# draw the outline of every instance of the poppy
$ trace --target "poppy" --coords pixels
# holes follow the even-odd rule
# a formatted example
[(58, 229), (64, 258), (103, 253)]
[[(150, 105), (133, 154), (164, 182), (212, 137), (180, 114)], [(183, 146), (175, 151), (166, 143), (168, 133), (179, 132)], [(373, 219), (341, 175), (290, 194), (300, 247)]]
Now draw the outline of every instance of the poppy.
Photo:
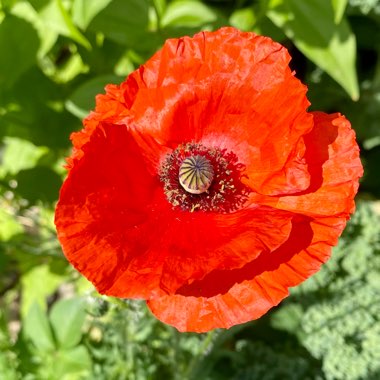
[(338, 113), (308, 112), (307, 90), (288, 67), (290, 56), (284, 47), (268, 38), (226, 27), (214, 32), (202, 32), (194, 36), (168, 40), (156, 54), (119, 85), (107, 85), (105, 95), (97, 95), (96, 109), (84, 121), (84, 129), (72, 135), (73, 152), (68, 161), (68, 175), (61, 189), (55, 220), (63, 252), (72, 265), (95, 285), (99, 293), (122, 298), (146, 299), (150, 309), (157, 318), (181, 331), (203, 332), (215, 328), (225, 328), (258, 318), (288, 295), (288, 288), (299, 284), (317, 271), (328, 258), (354, 208), (354, 200), (362, 170), (355, 134), (346, 118)]

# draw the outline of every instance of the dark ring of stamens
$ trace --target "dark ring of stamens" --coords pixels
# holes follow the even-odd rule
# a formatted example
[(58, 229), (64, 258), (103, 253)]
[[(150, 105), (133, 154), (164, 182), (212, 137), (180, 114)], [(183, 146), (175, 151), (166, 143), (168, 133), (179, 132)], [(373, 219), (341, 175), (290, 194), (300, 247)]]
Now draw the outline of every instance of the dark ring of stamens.
[(159, 174), (167, 200), (176, 208), (186, 211), (207, 211), (223, 213), (227, 213), (235, 211), (242, 207), (251, 191), (249, 187), (243, 184), (242, 179), (244, 175), (245, 166), (239, 162), (238, 157), (233, 152), (213, 147), (207, 147), (198, 143), (187, 143), (179, 146), (166, 156), (161, 165)]

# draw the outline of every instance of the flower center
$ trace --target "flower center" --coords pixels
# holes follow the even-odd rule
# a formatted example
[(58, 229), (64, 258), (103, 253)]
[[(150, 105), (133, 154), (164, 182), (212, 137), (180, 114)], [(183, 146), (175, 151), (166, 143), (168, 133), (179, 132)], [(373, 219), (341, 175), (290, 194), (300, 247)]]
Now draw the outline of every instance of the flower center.
[(200, 194), (206, 192), (210, 186), (212, 182), (214, 174), (214, 170), (209, 160), (203, 156), (199, 155), (190, 156), (185, 159), (180, 166), (179, 171), (179, 181), (183, 188), (188, 192), (192, 194)]
[(210, 148), (198, 143), (188, 143), (179, 146), (166, 156), (161, 166), (159, 175), (168, 201), (176, 208), (186, 211), (210, 211), (224, 213), (232, 212), (240, 208), (245, 202), (251, 189), (241, 182), (245, 166), (238, 162), (238, 158), (234, 153), (214, 147)]

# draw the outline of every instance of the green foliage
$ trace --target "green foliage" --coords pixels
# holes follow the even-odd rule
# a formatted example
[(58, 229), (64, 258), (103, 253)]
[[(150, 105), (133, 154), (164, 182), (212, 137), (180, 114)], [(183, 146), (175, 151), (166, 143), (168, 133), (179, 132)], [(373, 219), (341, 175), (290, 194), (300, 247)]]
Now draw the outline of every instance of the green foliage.
[(372, 12), (376, 14), (380, 15), (380, 1), (378, 0), (349, 0), (349, 4), (351, 7), (359, 9), (360, 12), (366, 15)]
[(351, 30), (345, 18), (339, 15), (340, 23), (336, 23), (336, 16), (330, 0), (311, 0), (307, 2), (302, 2), (295, 0), (270, 0), (268, 7), (268, 16), (274, 24), (283, 29), (286, 35), (291, 38), (299, 50), (307, 57), (324, 70), (341, 85), (354, 100), (359, 99), (359, 91), (356, 74), (355, 64), (356, 46), (355, 37)]
[(224, 331), (215, 331), (209, 334), (181, 334), (155, 320), (141, 302), (119, 301), (96, 296), (90, 285), (70, 268), (63, 256), (57, 240), (53, 222), (54, 206), (65, 171), (62, 166), (70, 148), (69, 133), (81, 128), (81, 120), (95, 105), (95, 95), (102, 92), (106, 83), (118, 83), (154, 53), (166, 39), (229, 25), (267, 35), (287, 46), (293, 56), (292, 65), (298, 77), (310, 85), (309, 96), (313, 108), (329, 112), (342, 111), (351, 121), (361, 144), (366, 173), (361, 189), (372, 199), (380, 196), (379, 162), (380, 158), (380, 0), (207, 0), (1, 0), (0, 5), (0, 216), (0, 378), (5, 380), (150, 379), (220, 380), (229, 379), (321, 379), (374, 380), (380, 377), (380, 324), (379, 320), (380, 256), (378, 202), (360, 205), (330, 261), (317, 275), (292, 292), (292, 296), (279, 307), (258, 321)]
[(7, 57), (0, 60), (0, 86), (4, 88), (8, 88), (26, 71), (35, 64), (39, 41), (37, 34), (33, 27), (25, 21), (17, 17), (9, 16), (4, 18), (0, 25), (0, 49)]
[[(21, 358), (23, 354), (29, 355), (29, 359), (34, 366), (33, 371), (36, 375), (38, 379), (76, 379), (85, 378), (90, 372), (92, 363), (91, 358), (86, 347), (79, 342), (82, 340), (82, 329), (85, 317), (85, 312), (83, 303), (80, 299), (66, 299), (56, 302), (48, 316), (43, 311), (41, 307), (36, 303), (31, 306), (28, 313), (23, 320), (23, 330), (18, 342)], [(20, 364), (19, 371), (25, 375), (31, 375), (30, 370), (30, 366), (24, 362)]]
[(377, 379), (380, 373), (380, 296), (380, 217), (369, 204), (360, 204), (344, 235), (330, 260), (318, 274), (293, 291), (293, 296), (272, 319), (275, 326), (296, 334), (304, 347), (316, 358), (322, 360), (322, 369), (327, 380), (340, 379), (348, 380)]
[(332, 3), (333, 10), (334, 12), (334, 20), (336, 24), (339, 24), (341, 21), (344, 15), (345, 10), (347, 5), (348, 0), (333, 0)]

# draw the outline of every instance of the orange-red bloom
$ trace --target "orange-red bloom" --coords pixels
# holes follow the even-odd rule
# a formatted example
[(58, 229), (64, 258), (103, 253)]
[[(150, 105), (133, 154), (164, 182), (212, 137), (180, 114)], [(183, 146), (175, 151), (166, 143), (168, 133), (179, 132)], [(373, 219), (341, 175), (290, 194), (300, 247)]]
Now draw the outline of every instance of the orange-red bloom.
[(118, 297), (146, 299), (149, 307), (156, 317), (180, 330), (201, 332), (220, 327), (225, 328), (258, 318), (288, 295), (288, 288), (297, 285), (316, 272), (327, 259), (354, 208), (354, 200), (362, 170), (354, 132), (343, 115), (307, 111), (306, 89), (288, 67), (290, 57), (286, 49), (268, 38), (230, 28), (223, 28), (215, 32), (203, 32), (192, 37), (168, 40), (160, 51), (119, 85), (107, 85), (105, 95), (98, 95), (96, 108), (84, 122), (85, 128), (72, 136), (74, 151), (68, 162), (69, 173), (61, 191), (56, 213), (56, 225), (64, 253), (73, 266), (91, 281), (100, 293)]

